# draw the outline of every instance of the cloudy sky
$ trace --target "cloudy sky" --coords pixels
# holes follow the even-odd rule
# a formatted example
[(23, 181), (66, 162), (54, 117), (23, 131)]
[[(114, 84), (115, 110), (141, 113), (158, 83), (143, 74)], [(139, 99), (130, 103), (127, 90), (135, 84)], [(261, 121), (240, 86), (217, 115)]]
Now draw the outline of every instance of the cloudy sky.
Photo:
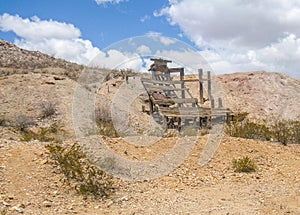
[[(118, 61), (139, 56), (127, 51), (108, 49), (123, 40), (144, 35), (153, 35), (166, 45), (170, 45), (176, 39), (189, 45), (199, 52), (206, 60), (216, 74), (260, 70), (282, 72), (294, 77), (300, 78), (300, 0), (229, 0), (225, 1), (215, 0), (157, 0), (153, 1), (145, 0), (72, 0), (59, 1), (55, 0), (29, 0), (25, 1), (17, 0), (0, 0), (0, 38), (10, 41), (23, 48), (31, 50), (38, 50), (51, 55), (83, 64), (88, 64), (97, 56), (101, 56), (101, 60), (106, 67), (113, 67)], [(138, 52), (147, 52), (153, 48), (147, 45), (140, 44)], [(183, 54), (182, 58), (189, 57)]]

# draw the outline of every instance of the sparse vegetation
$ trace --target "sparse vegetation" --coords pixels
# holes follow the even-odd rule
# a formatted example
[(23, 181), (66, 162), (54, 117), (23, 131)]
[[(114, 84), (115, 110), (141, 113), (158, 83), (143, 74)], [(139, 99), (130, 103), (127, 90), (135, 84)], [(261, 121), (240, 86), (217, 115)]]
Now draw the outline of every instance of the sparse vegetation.
[(55, 102), (51, 101), (44, 101), (46, 102), (41, 102), (39, 105), (40, 112), (41, 116), (41, 118), (47, 118), (53, 116), (56, 112), (56, 106), (57, 106)]
[(64, 146), (61, 144), (50, 144), (46, 146), (49, 155), (55, 162), (55, 163), (63, 174), (67, 181), (70, 186), (74, 187), (77, 192), (87, 197), (91, 195), (96, 198), (104, 198), (109, 196), (113, 191), (113, 184), (112, 177), (108, 175), (103, 171), (99, 169), (95, 166), (83, 151), (79, 144), (75, 143), (71, 146)]
[(59, 133), (63, 133), (64, 135), (65, 131), (62, 128), (58, 122), (54, 122), (48, 127), (43, 127), (38, 129), (37, 131), (27, 130), (21, 133), (21, 140), (25, 141), (38, 140), (42, 142), (52, 142), (50, 141), (60, 142), (58, 135)]
[(225, 130), (228, 135), (235, 137), (240, 137), (248, 139), (267, 140), (271, 140), (279, 142), (286, 146), (289, 143), (296, 144), (300, 144), (300, 121), (285, 120), (276, 122), (271, 126), (266, 125), (265, 121), (261, 121), (264, 123), (257, 123), (248, 119), (242, 118), (237, 118), (233, 121), (228, 123)]
[(98, 126), (100, 130), (100, 134), (105, 136), (112, 137), (118, 137), (120, 136), (118, 132), (117, 132), (115, 128), (111, 117), (109, 108), (107, 107), (102, 106), (102, 107), (97, 109), (95, 112), (95, 119)]
[(235, 172), (244, 172), (248, 173), (251, 172), (255, 172), (257, 168), (254, 162), (247, 156), (245, 157), (244, 157), (240, 159), (234, 159), (232, 162), (232, 166)]
[(21, 114), (23, 115), (17, 115), (15, 118), (15, 127), (21, 131), (23, 132), (27, 130), (26, 129), (34, 124), (34, 122), (33, 117), (25, 115)]

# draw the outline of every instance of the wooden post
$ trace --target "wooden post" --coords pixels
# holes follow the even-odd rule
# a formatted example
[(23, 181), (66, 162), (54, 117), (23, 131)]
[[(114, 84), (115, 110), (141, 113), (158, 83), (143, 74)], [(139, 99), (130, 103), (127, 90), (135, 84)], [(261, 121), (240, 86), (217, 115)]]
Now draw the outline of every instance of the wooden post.
[(198, 69), (199, 79), (199, 90), (200, 100), (200, 104), (203, 104), (204, 103), (203, 96), (203, 69)]
[(212, 109), (215, 108), (215, 101), (213, 97), (210, 98), (211, 102), (211, 107)]
[(222, 98), (218, 98), (218, 107), (221, 108), (223, 107), (222, 100)]
[[(181, 84), (181, 89), (185, 88), (184, 87), (184, 81), (183, 83), (184, 79), (184, 68), (181, 68), (180, 75), (180, 81), (182, 81)], [(181, 93), (183, 100), (185, 97), (185, 91), (183, 90), (182, 89)]]
[(207, 71), (208, 86), (208, 95), (210, 99), (211, 97), (211, 72), (209, 71)]

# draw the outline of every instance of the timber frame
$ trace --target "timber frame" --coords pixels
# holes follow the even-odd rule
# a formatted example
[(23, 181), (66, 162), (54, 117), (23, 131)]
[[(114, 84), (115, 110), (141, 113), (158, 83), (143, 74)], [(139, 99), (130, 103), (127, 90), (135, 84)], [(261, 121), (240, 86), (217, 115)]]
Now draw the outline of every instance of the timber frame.
[[(141, 78), (141, 82), (146, 90), (149, 97), (149, 111), (160, 123), (164, 123), (167, 128), (172, 128), (181, 129), (188, 126), (191, 126), (199, 128), (206, 127), (210, 127), (213, 119), (223, 120), (228, 120), (232, 115), (228, 109), (223, 108), (222, 99), (218, 98), (218, 108), (215, 107), (215, 101), (211, 93), (211, 75), (210, 71), (207, 72), (206, 79), (203, 78), (203, 69), (198, 69), (198, 79), (185, 79), (184, 68), (168, 68), (167, 64), (172, 62), (172, 61), (159, 58), (151, 58), (154, 62), (150, 67), (149, 71), (151, 71), (151, 79)], [(192, 95), (189, 89), (186, 85), (186, 82), (199, 82), (199, 100)], [(207, 90), (208, 98), (204, 99), (204, 82), (207, 81)], [(172, 76), (174, 74), (179, 74), (179, 80), (174, 80)], [(210, 101), (210, 107), (204, 107), (203, 105), (206, 101)]]

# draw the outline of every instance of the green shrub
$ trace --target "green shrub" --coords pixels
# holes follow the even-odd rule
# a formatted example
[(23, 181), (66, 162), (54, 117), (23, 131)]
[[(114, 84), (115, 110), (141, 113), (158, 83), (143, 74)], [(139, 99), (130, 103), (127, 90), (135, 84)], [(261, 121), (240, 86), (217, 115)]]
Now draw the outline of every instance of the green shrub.
[(272, 136), (272, 132), (271, 131), (266, 125), (253, 122), (252, 123), (250, 120), (246, 120), (241, 122), (235, 121), (236, 122), (231, 122), (226, 126), (225, 130), (228, 135), (235, 137), (240, 137), (248, 139), (249, 139), (270, 140)]
[(94, 197), (99, 198), (108, 197), (113, 191), (112, 185), (113, 185), (112, 177), (108, 175), (103, 171), (97, 168), (88, 158), (86, 154), (82, 150), (79, 144), (76, 143), (69, 147), (66, 147), (60, 144), (50, 144), (46, 146), (49, 155), (55, 162), (67, 180), (68, 184), (73, 186), (78, 193), (87, 196), (91, 195)]
[[(236, 117), (235, 121), (228, 122), (225, 128), (225, 132), (229, 135), (235, 137), (239, 137), (248, 139), (267, 140), (271, 140), (279, 142), (285, 145), (289, 143), (300, 144), (300, 121), (284, 120), (278, 121), (271, 126), (266, 126), (265, 120), (260, 120), (264, 123), (257, 123), (243, 117)], [(236, 114), (239, 116), (243, 116), (243, 114)]]
[(42, 142), (49, 142), (53, 141), (60, 142), (60, 141), (57, 137), (58, 133), (62, 133), (65, 134), (65, 131), (63, 130), (61, 125), (59, 125), (59, 122), (54, 122), (48, 127), (39, 128), (37, 131), (26, 130), (22, 132), (21, 136), (21, 140), (24, 141), (38, 140)]
[(247, 156), (245, 157), (244, 157), (240, 159), (234, 159), (232, 162), (232, 166), (235, 172), (247, 172), (245, 173), (251, 172), (255, 172), (257, 168), (254, 162)]
[(290, 121), (281, 121), (274, 123), (276, 124), (272, 126), (273, 137), (276, 141), (280, 142), (285, 145), (286, 145), (289, 143), (300, 144), (300, 121), (294, 121), (288, 120)]

